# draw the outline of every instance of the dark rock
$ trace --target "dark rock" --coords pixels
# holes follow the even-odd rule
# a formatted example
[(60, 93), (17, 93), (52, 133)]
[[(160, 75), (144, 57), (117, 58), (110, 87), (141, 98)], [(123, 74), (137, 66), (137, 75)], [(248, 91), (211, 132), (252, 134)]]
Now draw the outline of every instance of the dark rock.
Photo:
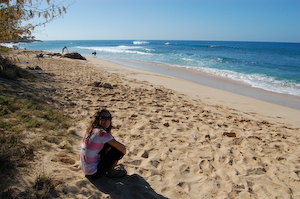
[(94, 82), (92, 85), (95, 87), (101, 87), (101, 82)]
[(47, 54), (53, 56), (57, 56), (61, 57), (62, 56), (61, 53), (55, 53), (51, 54)]
[(113, 86), (111, 84), (107, 83), (98, 82), (94, 82), (90, 84), (87, 86), (100, 87), (106, 88), (109, 89), (113, 89)]
[(168, 124), (170, 123), (164, 123), (163, 125), (167, 127), (171, 126)]
[(29, 70), (35, 70), (33, 67), (27, 66), (26, 69)]
[(112, 85), (108, 83), (104, 83), (102, 87), (110, 89), (113, 89), (113, 86)]
[(73, 59), (77, 59), (86, 60), (86, 58), (79, 54), (80, 53), (74, 52), (72, 53), (68, 53), (61, 56), (64, 57)]
[(148, 151), (144, 151), (144, 152), (141, 156), (141, 157), (146, 158), (150, 157), (149, 156), (149, 155)]
[(236, 133), (229, 132), (231, 133), (228, 132), (225, 132), (224, 131), (223, 136), (234, 137), (236, 137)]
[(36, 57), (41, 58), (45, 57), (43, 56), (45, 55), (41, 53), (38, 55), (36, 55)]

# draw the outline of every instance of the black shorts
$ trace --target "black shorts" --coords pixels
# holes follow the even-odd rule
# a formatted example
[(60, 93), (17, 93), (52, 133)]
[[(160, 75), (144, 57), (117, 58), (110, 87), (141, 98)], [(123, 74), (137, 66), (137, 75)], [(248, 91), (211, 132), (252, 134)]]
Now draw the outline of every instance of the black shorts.
[(96, 179), (101, 177), (105, 175), (106, 173), (107, 172), (112, 169), (113, 164), (118, 160), (122, 159), (124, 155), (123, 153), (107, 143), (106, 142), (102, 150), (99, 152), (100, 156), (100, 161), (98, 164), (96, 173), (92, 175), (86, 175), (86, 177), (92, 179)]

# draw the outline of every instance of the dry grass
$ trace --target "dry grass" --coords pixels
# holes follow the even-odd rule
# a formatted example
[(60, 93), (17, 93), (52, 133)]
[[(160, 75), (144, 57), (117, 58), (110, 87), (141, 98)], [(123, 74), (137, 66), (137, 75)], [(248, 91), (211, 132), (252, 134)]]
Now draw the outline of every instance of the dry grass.
[(9, 48), (4, 46), (0, 46), (0, 52), (7, 52), (12, 51), (12, 48)]
[(35, 198), (48, 198), (52, 195), (56, 195), (54, 190), (55, 186), (54, 181), (52, 177), (44, 173), (40, 174), (39, 174), (36, 178), (34, 186), (32, 187), (33, 189), (33, 191), (32, 191)]
[[(0, 58), (0, 77), (4, 78), (9, 79), (15, 80), (19, 78), (24, 78), (30, 81), (34, 81), (35, 75), (15, 65), (12, 60), (5, 58), (4, 59), (1, 55)], [(3, 49), (4, 47), (0, 48)]]
[(27, 187), (26, 191), (16, 194), (14, 190), (15, 189), (9, 189), (2, 193), (0, 197), (0, 198), (7, 199), (15, 198), (22, 199), (29, 199), (27, 198), (36, 199), (55, 198), (57, 198), (58, 195), (56, 191), (55, 192), (55, 187), (57, 182), (49, 175), (44, 173), (37, 175), (34, 183), (31, 187)]
[[(73, 141), (73, 136), (74, 132), (67, 130), (71, 125), (71, 118), (60, 111), (49, 106), (43, 98), (27, 90), (25, 95), (20, 95), (13, 89), (4, 91), (3, 87), (0, 84), (0, 144), (0, 198), (47, 198), (49, 194), (53, 194), (54, 187), (52, 182), (52, 178), (44, 174), (37, 175), (35, 184), (28, 188), (26, 193), (18, 193), (18, 195), (11, 189), (9, 189), (10, 184), (9, 182), (17, 176), (19, 171), (30, 167), (30, 163), (34, 158), (35, 152), (46, 147), (51, 148), (51, 143), (59, 144), (63, 142), (66, 150), (72, 150), (71, 145)], [(12, 81), (18, 84), (18, 78), (21, 77), (31, 81), (36, 76), (20, 68), (7, 59), (3, 59), (0, 55), (0, 61), (1, 69), (0, 78), (5, 78), (4, 82)]]

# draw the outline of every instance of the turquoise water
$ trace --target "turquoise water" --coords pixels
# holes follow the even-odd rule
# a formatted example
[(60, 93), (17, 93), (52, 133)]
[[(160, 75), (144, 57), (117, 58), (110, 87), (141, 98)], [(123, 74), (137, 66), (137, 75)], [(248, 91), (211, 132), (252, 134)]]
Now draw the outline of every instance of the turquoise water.
[(64, 46), (67, 46), (70, 52), (77, 52), (83, 55), (92, 57), (92, 52), (97, 51), (97, 58), (104, 59), (113, 59), (148, 62), (158, 64), (168, 65), (172, 67), (184, 67), (245, 83), (253, 87), (260, 88), (269, 91), (297, 96), (300, 96), (300, 43), (274, 43), (252, 42), (236, 42), (214, 41), (137, 41), (130, 40), (120, 41), (104, 41), (100, 40), (94, 41), (89, 40), (79, 41), (48, 41), (25, 44), (20, 44), (20, 47), (35, 50), (41, 50), (55, 52), (60, 52)]

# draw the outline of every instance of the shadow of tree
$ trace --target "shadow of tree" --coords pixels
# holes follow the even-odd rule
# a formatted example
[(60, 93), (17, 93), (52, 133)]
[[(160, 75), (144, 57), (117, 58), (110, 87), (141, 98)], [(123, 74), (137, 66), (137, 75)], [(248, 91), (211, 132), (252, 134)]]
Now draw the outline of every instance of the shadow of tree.
[[(54, 78), (55, 74), (46, 72), (39, 70), (30, 71), (19, 68), (19, 72), (26, 73), (26, 76), (30, 76), (30, 81), (24, 78), (8, 79), (0, 76), (0, 98), (4, 99), (0, 106), (0, 134), (2, 135), (6, 127), (5, 137), (1, 137), (0, 153), (0, 168), (1, 172), (0, 189), (0, 198), (15, 198), (15, 194), (14, 189), (9, 187), (14, 185), (17, 179), (18, 173), (18, 168), (26, 167), (28, 163), (27, 160), (32, 161), (34, 157), (33, 153), (35, 149), (29, 146), (26, 142), (24, 143), (20, 132), (15, 132), (13, 128), (6, 128), (10, 125), (7, 118), (3, 119), (8, 114), (18, 110), (22, 110), (23, 107), (20, 105), (15, 108), (5, 108), (4, 103), (5, 102), (7, 106), (11, 106), (14, 101), (18, 102), (31, 101), (31, 104), (50, 107), (60, 108), (66, 106), (72, 106), (69, 101), (62, 102), (54, 101), (52, 97), (56, 95), (56, 90), (64, 88), (59, 87), (55, 88), (51, 87), (51, 83), (56, 82)], [(27, 191), (20, 194), (30, 194), (29, 189), (33, 186), (29, 183)], [(26, 195), (19, 198), (31, 198)], [(12, 139), (17, 135), (18, 139)], [(15, 117), (14, 122), (17, 120)], [(9, 110), (13, 109), (13, 111)]]
[(132, 174), (134, 175), (128, 175), (124, 177), (120, 178), (109, 178), (105, 177), (105, 176), (99, 179), (93, 180), (95, 179), (90, 179), (90, 182), (96, 186), (101, 192), (108, 194), (113, 198), (123, 199), (132, 198), (136, 198), (155, 199), (159, 198), (163, 199), (167, 199), (167, 198), (155, 192), (148, 183), (144, 179), (144, 178), (137, 174)]

